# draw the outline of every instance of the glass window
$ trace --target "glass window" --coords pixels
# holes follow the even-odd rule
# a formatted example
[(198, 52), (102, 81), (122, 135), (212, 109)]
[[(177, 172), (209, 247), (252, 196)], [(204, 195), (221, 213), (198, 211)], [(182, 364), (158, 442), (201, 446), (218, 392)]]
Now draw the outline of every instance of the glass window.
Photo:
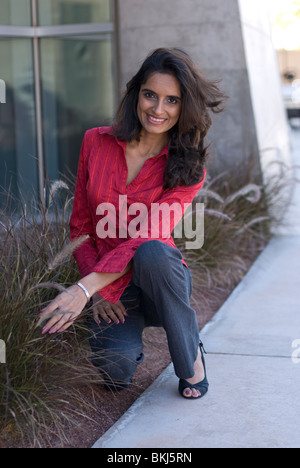
[(25, 26), (31, 26), (31, 13), (30, 0), (1, 0), (0, 13), (0, 25)]
[(6, 102), (0, 105), (0, 191), (2, 195), (1, 204), (3, 200), (3, 191), (10, 189), (13, 195), (17, 197), (22, 197), (31, 190), (37, 191), (37, 154), (35, 132), (35, 107), (33, 79), (32, 46), (31, 39), (0, 39), (0, 63), (6, 66), (1, 68), (1, 78), (6, 84)]
[[(51, 181), (60, 178), (74, 179), (77, 171), (79, 153), (85, 131), (89, 128), (111, 124), (114, 115), (116, 93), (114, 71), (115, 62), (113, 40), (113, 34), (99, 31), (89, 29), (92, 23), (112, 22), (112, 0), (0, 0), (0, 89), (0, 205), (4, 199), (2, 193), (9, 190), (17, 199), (32, 196), (33, 192), (43, 191), (41, 172), (44, 168), (46, 178)], [(13, 38), (1, 37), (1, 26), (23, 26), (31, 34), (38, 34), (33, 40), (28, 37)], [(46, 38), (43, 30), (30, 28), (31, 18), (37, 14), (39, 26), (49, 26)], [(41, 100), (42, 136), (37, 125), (37, 112), (36, 105), (40, 105)], [(35, 75), (39, 77), (41, 97), (36, 101)], [(58, 37), (57, 28), (53, 27), (53, 37), (51, 37), (51, 26), (63, 26), (73, 24), (73, 28), (61, 28)], [(81, 23), (87, 26), (81, 26), (80, 31), (76, 32), (76, 25)], [(43, 145), (43, 154), (38, 154), (39, 145)], [(33, 44), (37, 45), (33, 55)]]
[(51, 180), (56, 179), (62, 175), (76, 174), (80, 149), (84, 134), (87, 129), (103, 125), (111, 125), (114, 109), (113, 51), (111, 34), (93, 36), (82, 36), (63, 38), (47, 38), (41, 39), (41, 76), (44, 144), (46, 172)]
[(39, 25), (44, 26), (68, 24), (89, 23), (94, 23), (107, 22), (111, 21), (110, 0), (38, 0), (38, 9)]

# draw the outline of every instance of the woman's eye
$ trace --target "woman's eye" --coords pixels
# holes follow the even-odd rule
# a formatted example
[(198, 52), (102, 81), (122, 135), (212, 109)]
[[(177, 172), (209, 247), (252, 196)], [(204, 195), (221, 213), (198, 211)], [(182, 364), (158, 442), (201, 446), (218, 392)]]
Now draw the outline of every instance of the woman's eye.
[(178, 102), (178, 100), (176, 98), (170, 97), (168, 100), (169, 103), (173, 104), (177, 104)]
[(155, 99), (155, 95), (153, 93), (147, 92), (144, 94), (145, 98), (150, 99)]

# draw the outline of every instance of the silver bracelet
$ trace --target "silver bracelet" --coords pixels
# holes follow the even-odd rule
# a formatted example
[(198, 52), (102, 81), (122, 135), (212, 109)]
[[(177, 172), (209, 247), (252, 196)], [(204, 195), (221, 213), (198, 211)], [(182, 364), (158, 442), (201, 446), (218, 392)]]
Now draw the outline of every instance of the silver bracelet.
[(82, 289), (86, 296), (89, 301), (91, 298), (91, 297), (88, 291), (85, 287), (84, 285), (79, 282), (75, 283)]

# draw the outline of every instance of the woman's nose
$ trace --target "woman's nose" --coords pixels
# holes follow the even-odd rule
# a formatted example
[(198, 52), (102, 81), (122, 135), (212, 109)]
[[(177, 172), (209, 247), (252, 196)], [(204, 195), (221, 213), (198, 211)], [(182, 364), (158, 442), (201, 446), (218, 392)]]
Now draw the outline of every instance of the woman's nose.
[(164, 112), (164, 101), (162, 100), (158, 100), (155, 105), (154, 108), (154, 112), (155, 110), (156, 115), (162, 115)]

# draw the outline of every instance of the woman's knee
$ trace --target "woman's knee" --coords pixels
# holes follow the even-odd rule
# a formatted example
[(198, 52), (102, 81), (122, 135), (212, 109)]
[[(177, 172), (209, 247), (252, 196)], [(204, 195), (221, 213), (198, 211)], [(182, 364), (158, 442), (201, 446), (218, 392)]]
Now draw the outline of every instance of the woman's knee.
[(178, 250), (171, 247), (158, 240), (151, 240), (145, 242), (138, 247), (133, 258), (133, 265), (137, 270), (140, 266), (144, 269), (150, 269), (152, 272), (154, 268), (155, 269), (161, 271), (161, 269), (168, 268), (171, 258), (178, 257), (178, 259), (181, 259), (181, 254)]
[(100, 372), (103, 378), (103, 382), (106, 387), (111, 390), (120, 390), (128, 387), (131, 385), (133, 377), (138, 365), (143, 361), (144, 357), (143, 353), (136, 350), (133, 350), (125, 352), (118, 352), (111, 350), (101, 350), (101, 352), (94, 353), (92, 357), (92, 362), (94, 365)]

